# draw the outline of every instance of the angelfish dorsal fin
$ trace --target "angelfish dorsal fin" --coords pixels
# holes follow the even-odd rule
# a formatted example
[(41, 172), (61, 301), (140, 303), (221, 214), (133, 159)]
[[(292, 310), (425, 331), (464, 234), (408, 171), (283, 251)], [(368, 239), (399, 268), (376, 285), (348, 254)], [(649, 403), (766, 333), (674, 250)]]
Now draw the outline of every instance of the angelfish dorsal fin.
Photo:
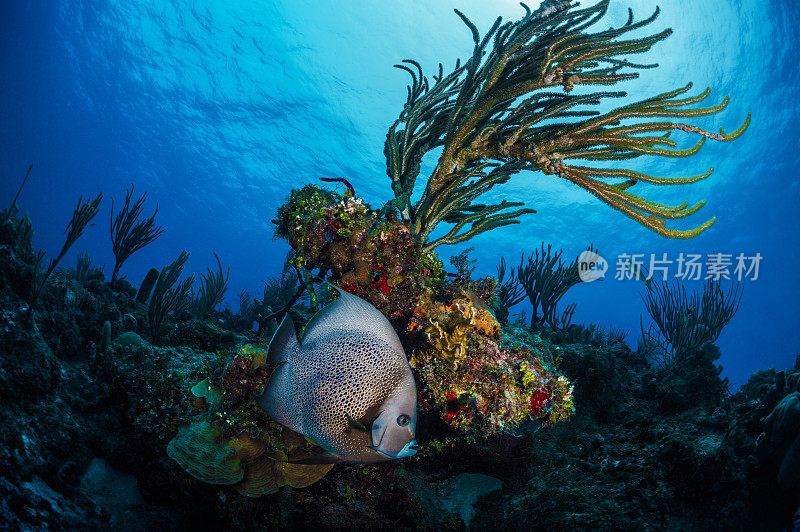
[(291, 318), (287, 313), (272, 338), (269, 345), (266, 363), (273, 368), (282, 363), (287, 361), (288, 353), (298, 346), (298, 341), (295, 328)]
[(359, 297), (343, 290), (328, 282), (328, 284), (339, 292), (339, 298), (318, 311), (306, 326), (302, 340), (303, 346), (337, 331), (360, 332), (370, 336), (378, 337), (402, 353), (403, 351), (396, 332), (386, 317), (370, 303)]

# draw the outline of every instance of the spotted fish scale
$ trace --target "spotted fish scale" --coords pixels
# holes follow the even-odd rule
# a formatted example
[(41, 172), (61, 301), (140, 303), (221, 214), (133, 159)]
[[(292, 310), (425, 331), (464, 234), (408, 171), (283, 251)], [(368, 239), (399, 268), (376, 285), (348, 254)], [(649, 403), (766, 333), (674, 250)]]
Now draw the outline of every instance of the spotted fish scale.
[[(386, 365), (386, 358), (391, 355), (391, 348), (374, 339), (366, 339), (357, 334), (343, 332), (331, 342), (317, 342), (303, 350), (296, 351), (288, 362), (294, 373), (290, 378), (298, 384), (298, 403), (293, 416), (300, 431), (325, 448), (346, 447), (351, 438), (347, 438), (348, 429), (347, 416), (357, 420), (368, 416), (371, 404), (382, 404), (400, 383), (402, 376), (399, 365)], [(328, 401), (321, 403), (315, 400), (319, 397), (327, 397)]]

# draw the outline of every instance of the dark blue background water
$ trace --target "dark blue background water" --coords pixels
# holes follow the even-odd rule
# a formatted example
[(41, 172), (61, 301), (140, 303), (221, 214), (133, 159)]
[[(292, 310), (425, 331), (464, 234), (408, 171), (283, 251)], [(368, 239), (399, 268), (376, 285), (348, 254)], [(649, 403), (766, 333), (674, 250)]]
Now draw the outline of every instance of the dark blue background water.
[[(0, 200), (10, 202), (29, 163), (36, 165), (18, 203), (34, 219), (37, 245), (54, 254), (61, 248), (64, 227), (79, 197), (102, 191), (120, 201), (129, 182), (159, 205), (158, 221), (168, 229), (159, 241), (130, 258), (122, 271), (136, 285), (150, 266), (162, 267), (185, 248), (192, 253), (187, 272), (203, 272), (216, 251), (232, 270), (228, 300), (235, 309), (235, 295), (242, 287), (260, 293), (262, 280), (278, 272), (287, 246), (271, 239), (270, 218), (290, 189), (323, 177), (347, 177), (374, 207), (391, 198), (382, 150), (385, 133), (404, 103), (406, 75), (390, 66), (405, 57), (417, 58), (428, 71), (471, 53), (471, 36), (451, 10), (457, 6), (485, 32), (497, 15), (516, 19), (521, 10), (514, 1), (434, 2), (274, 2), (254, 8), (252, 2), (132, 2), (4, 0), (0, 5)], [(540, 211), (517, 225), (494, 231), (473, 240), (480, 273), (492, 273), (501, 254), (512, 261), (544, 240), (562, 248), (572, 257), (592, 241), (615, 269), (616, 256), (623, 253), (725, 253), (763, 256), (758, 280), (745, 282), (741, 310), (720, 338), (726, 374), (740, 384), (757, 368), (790, 366), (799, 347), (798, 288), (800, 177), (800, 109), (798, 105), (800, 4), (792, 0), (668, 0), (648, 33), (672, 26), (676, 33), (640, 60), (658, 62), (661, 66), (622, 86), (636, 100), (693, 82), (697, 90), (712, 86), (711, 104), (730, 94), (732, 100), (726, 112), (694, 122), (709, 128), (734, 130), (751, 111), (753, 124), (742, 138), (730, 144), (708, 143), (693, 159), (637, 160), (630, 167), (667, 177), (699, 174), (714, 166), (712, 178), (688, 187), (647, 191), (647, 198), (676, 203), (708, 198), (708, 204), (684, 228), (717, 216), (715, 226), (693, 241), (665, 240), (632, 222), (573, 185), (542, 174), (519, 175), (499, 195), (524, 202)], [(630, 329), (629, 342), (635, 345), (641, 312), (640, 282), (607, 280), (575, 287), (564, 300), (578, 302), (577, 320)], [(85, 250), (109, 272), (113, 263), (108, 232), (109, 199), (105, 201), (100, 216), (63, 262), (72, 265), (78, 252)], [(614, 1), (605, 25), (620, 25), (630, 5), (641, 18), (654, 10), (655, 0)], [(443, 258), (460, 251), (462, 246), (438, 249)]]

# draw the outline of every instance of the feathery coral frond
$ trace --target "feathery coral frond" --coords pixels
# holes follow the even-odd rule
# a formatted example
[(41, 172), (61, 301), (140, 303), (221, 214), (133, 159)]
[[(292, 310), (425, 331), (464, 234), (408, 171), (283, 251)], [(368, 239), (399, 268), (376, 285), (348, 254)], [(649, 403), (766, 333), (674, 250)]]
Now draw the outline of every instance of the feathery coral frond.
[[(80, 197), (65, 231), (66, 235), (65, 241), (60, 252), (56, 257), (49, 260), (48, 267), (44, 273), (40, 272), (39, 264), (44, 256), (44, 251), (39, 251), (36, 257), (36, 265), (33, 276), (29, 298), (30, 310), (29, 316), (31, 316), (39, 296), (47, 281), (59, 262), (81, 235), (90, 222), (97, 215), (102, 196), (100, 192), (95, 198), (84, 201)], [(12, 207), (8, 212), (14, 212)]]
[(706, 342), (716, 342), (723, 328), (731, 321), (738, 309), (742, 294), (741, 286), (733, 283), (729, 289), (723, 289), (719, 281), (710, 280), (704, 283), (702, 293), (696, 292), (689, 295), (683, 285), (676, 283), (671, 285), (665, 282), (652, 283), (652, 289), (643, 292), (641, 296), (647, 310), (664, 341), (660, 341), (652, 329), (645, 330), (641, 323), (642, 339), (646, 347), (655, 351), (653, 360), (665, 367), (682, 358), (692, 351), (700, 349)]
[(155, 217), (158, 212), (158, 205), (148, 219), (140, 220), (143, 204), (146, 199), (146, 193), (142, 194), (138, 199), (131, 204), (131, 199), (135, 188), (131, 184), (131, 188), (126, 190), (125, 204), (115, 218), (113, 199), (112, 200), (110, 233), (112, 244), (112, 250), (115, 256), (115, 263), (110, 282), (116, 281), (123, 262), (131, 255), (140, 249), (156, 240), (164, 232), (164, 228), (155, 224)]
[(157, 342), (160, 336), (160, 329), (164, 320), (169, 313), (186, 309), (190, 302), (191, 289), (194, 279), (192, 275), (178, 283), (185, 264), (190, 256), (187, 251), (182, 250), (178, 257), (170, 264), (161, 269), (149, 300), (147, 314), (151, 337), (153, 342)]
[[(713, 219), (691, 230), (667, 229), (664, 221), (693, 215), (702, 205), (671, 207), (648, 201), (627, 190), (640, 181), (656, 185), (691, 184), (711, 174), (687, 178), (660, 178), (620, 168), (595, 168), (567, 164), (569, 160), (620, 161), (642, 156), (687, 157), (697, 153), (706, 139), (729, 142), (742, 134), (749, 124), (750, 117), (733, 133), (714, 133), (680, 121), (637, 122), (626, 124), (622, 121), (658, 118), (679, 119), (716, 114), (727, 106), (729, 99), (708, 107), (691, 108), (708, 97), (710, 89), (698, 95), (679, 98), (691, 89), (692, 84), (601, 114), (595, 109), (605, 100), (624, 97), (626, 93), (608, 91), (571, 94), (578, 85), (610, 85), (639, 76), (637, 70), (657, 67), (629, 62), (620, 56), (645, 52), (671, 34), (670, 29), (642, 38), (618, 39), (625, 34), (652, 23), (660, 11), (635, 23), (632, 10), (625, 25), (594, 33), (585, 31), (605, 16), (610, 1), (605, 0), (585, 9), (575, 9), (565, 0), (549, 0), (533, 13), (528, 9), (519, 21), (503, 24), (499, 17), (483, 38), (463, 13), (455, 11), (471, 31), (475, 45), (472, 56), (446, 75), (441, 64), (432, 86), (417, 62), (408, 59), (398, 66), (412, 76), (404, 109), (389, 130), (384, 150), (397, 208), (429, 249), (440, 244), (458, 243), (492, 228), (513, 223), (534, 209), (507, 210), (523, 204), (507, 201), (492, 205), (476, 205), (474, 201), (521, 170), (537, 170), (569, 180), (650, 229), (669, 237), (692, 237), (709, 226)], [(423, 155), (436, 148), (443, 149), (420, 200), (412, 205), (411, 198)], [(700, 142), (689, 148), (681, 148), (668, 135), (673, 129), (702, 136)], [(442, 220), (455, 225), (443, 236), (429, 242), (432, 232)], [(624, 178), (623, 183), (609, 184), (605, 179)]]

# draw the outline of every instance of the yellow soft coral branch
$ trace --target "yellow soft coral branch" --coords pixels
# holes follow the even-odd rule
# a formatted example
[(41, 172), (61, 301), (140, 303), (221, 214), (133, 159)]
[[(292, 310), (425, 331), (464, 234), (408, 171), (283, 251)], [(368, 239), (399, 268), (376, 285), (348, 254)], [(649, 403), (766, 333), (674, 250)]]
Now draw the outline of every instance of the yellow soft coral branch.
[[(430, 87), (417, 62), (406, 61), (418, 70), (402, 67), (413, 75), (406, 107), (390, 131), (385, 150), (388, 160), (387, 168), (402, 215), (429, 250), (435, 245), (461, 242), (481, 232), (511, 223), (532, 209), (510, 210), (523, 205), (512, 202), (481, 205), (479, 198), (520, 170), (534, 169), (572, 181), (631, 218), (667, 237), (690, 237), (709, 227), (713, 219), (689, 231), (665, 229), (665, 220), (688, 216), (696, 212), (704, 203), (671, 207), (652, 202), (629, 192), (639, 181), (657, 185), (691, 184), (709, 176), (710, 172), (691, 177), (661, 178), (622, 168), (603, 170), (567, 164), (573, 160), (622, 161), (642, 156), (688, 157), (697, 153), (708, 139), (727, 142), (739, 137), (750, 124), (750, 115), (733, 133), (715, 133), (687, 122), (689, 118), (713, 115), (727, 108), (730, 100), (727, 96), (715, 105), (697, 107), (712, 94), (709, 88), (691, 96), (692, 83), (600, 114), (597, 106), (611, 98), (623, 98), (625, 93), (612, 91), (573, 95), (575, 85), (610, 85), (639, 76), (638, 70), (658, 67), (633, 63), (620, 57), (645, 52), (672, 33), (669, 29), (641, 38), (618, 40), (621, 36), (650, 24), (658, 15), (658, 9), (648, 18), (635, 22), (631, 11), (627, 22), (620, 27), (594, 33), (589, 31), (606, 13), (610, 1), (605, 0), (579, 11), (568, 7), (526, 13), (521, 20), (502, 25), (498, 19), (482, 40), (476, 27), (458, 12), (471, 31), (475, 45), (472, 56), (446, 76), (441, 66)], [(443, 150), (418, 203), (410, 203), (423, 152), (435, 148)], [(670, 135), (674, 129), (702, 137), (693, 145), (683, 149)], [(430, 235), (441, 221), (452, 224), (445, 236), (428, 243)], [(603, 178), (624, 178), (621, 184), (602, 183)]]
[(673, 238), (692, 238), (708, 228), (714, 223), (715, 217), (693, 229), (687, 230), (677, 230), (665, 228), (665, 218), (672, 219), (685, 217), (695, 213), (705, 204), (705, 199), (687, 210), (687, 203), (677, 207), (670, 207), (650, 202), (638, 196), (631, 194), (607, 184), (591, 179), (569, 174), (562, 176), (585, 189), (606, 203), (648, 228), (663, 236)]
[(675, 185), (695, 183), (708, 177), (712, 174), (714, 168), (712, 167), (705, 173), (694, 176), (682, 178), (660, 178), (637, 172), (631, 170), (617, 169), (602, 169), (583, 167), (571, 167), (571, 172), (579, 175), (603, 177), (626, 177), (631, 179), (631, 186), (639, 181), (660, 185)]

